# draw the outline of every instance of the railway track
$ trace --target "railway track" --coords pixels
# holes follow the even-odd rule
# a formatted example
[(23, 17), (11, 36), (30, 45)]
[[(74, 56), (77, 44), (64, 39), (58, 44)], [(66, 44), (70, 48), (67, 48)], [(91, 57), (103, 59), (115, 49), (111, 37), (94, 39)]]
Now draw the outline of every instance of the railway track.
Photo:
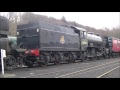
[[(84, 67), (84, 69), (81, 69), (81, 67), (78, 67), (66, 69), (52, 72), (45, 73), (39, 74), (34, 74), (33, 72), (33, 75), (22, 77), (23, 78), (37, 77), (47, 76), (46, 77), (48, 76), (49, 79), (49, 75), (50, 76), (54, 78), (67, 78), (73, 76), (75, 76), (77, 74), (81, 74), (85, 73), (90, 72), (97, 69), (98, 71), (98, 69), (102, 69), (107, 67), (116, 66), (114, 65), (119, 65), (119, 63), (118, 63), (120, 60), (116, 60), (118, 61), (112, 61), (108, 63), (108, 62), (103, 64), (97, 65), (96, 66), (88, 65), (86, 64), (87, 67)], [(59, 75), (61, 73), (66, 73), (67, 71), (68, 73), (63, 75), (57, 76), (55, 75)], [(82, 70), (79, 70), (80, 69)], [(73, 72), (74, 71), (76, 72)]]
[[(77, 75), (86, 74), (84, 73), (88, 74), (86, 73), (94, 71), (96, 70), (103, 69), (107, 67), (115, 66), (116, 65), (120, 65), (120, 63), (116, 63), (120, 61), (120, 60), (112, 62), (111, 62), (99, 65), (93, 66), (94, 67), (87, 68), (80, 70), (70, 73), (62, 75), (55, 77), (56, 78), (66, 78), (75, 77)], [(99, 77), (102, 75), (98, 76)]]
[(109, 74), (116, 70), (116, 69), (120, 68), (120, 66), (119, 66), (117, 67), (116, 67), (110, 70), (99, 76), (96, 78), (104, 78)]
[(103, 74), (109, 71), (113, 70), (118, 67), (120, 66), (120, 59), (118, 58), (114, 59), (98, 60), (84, 62), (76, 63), (67, 64), (55, 65), (44, 67), (27, 68), (25, 67), (26, 68), (17, 69), (12, 71), (6, 72), (5, 73), (15, 74), (16, 76), (14, 77), (19, 78), (92, 78), (90, 77), (95, 78), (102, 78), (104, 77)]

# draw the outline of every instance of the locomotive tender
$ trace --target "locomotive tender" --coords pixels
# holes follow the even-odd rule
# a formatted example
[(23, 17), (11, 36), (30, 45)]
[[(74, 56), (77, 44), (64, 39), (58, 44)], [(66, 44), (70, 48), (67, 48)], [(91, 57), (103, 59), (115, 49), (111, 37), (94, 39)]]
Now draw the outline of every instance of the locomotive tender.
[[(43, 21), (39, 22), (35, 22), (22, 25), (19, 25), (17, 28), (17, 38), (18, 36), (17, 43), (22, 47), (20, 48), (24, 48), (29, 49), (26, 52), (26, 60), (27, 58), (28, 62), (26, 62), (27, 66), (31, 66), (35, 63), (37, 62), (39, 64), (46, 65), (50, 62), (52, 62), (56, 64), (60, 63), (61, 61), (65, 61), (69, 62), (69, 60), (73, 61), (74, 62), (79, 56), (75, 54), (83, 53), (82, 52), (81, 50), (80, 52), (80, 48), (84, 49), (85, 48), (85, 44), (84, 46), (81, 46), (79, 42), (80, 42), (80, 38), (82, 38), (83, 38), (84, 41), (84, 38), (85, 37), (81, 37), (80, 32), (84, 32), (83, 31), (75, 30), (71, 28), (59, 26), (59, 25), (52, 24), (47, 22), (42, 22)], [(82, 35), (84, 36), (84, 34)]]

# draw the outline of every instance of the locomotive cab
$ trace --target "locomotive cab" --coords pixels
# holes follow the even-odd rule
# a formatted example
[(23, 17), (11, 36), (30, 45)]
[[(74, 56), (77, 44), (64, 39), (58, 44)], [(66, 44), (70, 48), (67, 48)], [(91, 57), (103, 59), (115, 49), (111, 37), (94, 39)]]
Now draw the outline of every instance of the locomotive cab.
[(77, 32), (79, 34), (80, 42), (81, 45), (80, 46), (81, 51), (85, 51), (88, 45), (87, 34), (87, 30), (83, 29), (84, 28), (74, 27), (72, 25), (72, 29), (73, 27), (76, 33)]

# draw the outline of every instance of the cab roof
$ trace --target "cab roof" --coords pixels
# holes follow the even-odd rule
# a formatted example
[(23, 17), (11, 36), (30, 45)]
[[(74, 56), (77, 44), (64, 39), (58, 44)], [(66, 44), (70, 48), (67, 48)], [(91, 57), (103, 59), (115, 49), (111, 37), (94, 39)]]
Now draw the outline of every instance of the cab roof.
[(87, 30), (79, 27), (73, 26), (71, 26), (71, 27), (81, 31), (87, 31)]

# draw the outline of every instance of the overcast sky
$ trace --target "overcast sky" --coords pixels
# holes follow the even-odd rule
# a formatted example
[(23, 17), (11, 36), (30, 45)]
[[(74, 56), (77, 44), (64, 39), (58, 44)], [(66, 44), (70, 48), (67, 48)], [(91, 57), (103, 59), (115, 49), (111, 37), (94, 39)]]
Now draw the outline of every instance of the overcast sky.
[(119, 12), (32, 12), (35, 14), (45, 15), (49, 17), (53, 17), (57, 19), (61, 19), (63, 15), (64, 17), (65, 15), (66, 20), (69, 21), (74, 21), (80, 24), (96, 28), (97, 29), (101, 29), (102, 27), (102, 29), (106, 27), (110, 29), (114, 28), (112, 27), (117, 27), (119, 26), (120, 18)]
[(51, 17), (53, 17), (57, 19), (61, 19), (63, 15), (64, 17), (65, 15), (66, 20), (69, 21), (74, 21), (80, 24), (93, 27), (97, 29), (103, 28), (108, 27), (106, 28), (113, 29), (111, 28), (119, 26), (119, 19), (120, 21), (119, 17), (119, 15), (120, 17), (119, 12), (34, 12), (32, 13), (44, 15)]

